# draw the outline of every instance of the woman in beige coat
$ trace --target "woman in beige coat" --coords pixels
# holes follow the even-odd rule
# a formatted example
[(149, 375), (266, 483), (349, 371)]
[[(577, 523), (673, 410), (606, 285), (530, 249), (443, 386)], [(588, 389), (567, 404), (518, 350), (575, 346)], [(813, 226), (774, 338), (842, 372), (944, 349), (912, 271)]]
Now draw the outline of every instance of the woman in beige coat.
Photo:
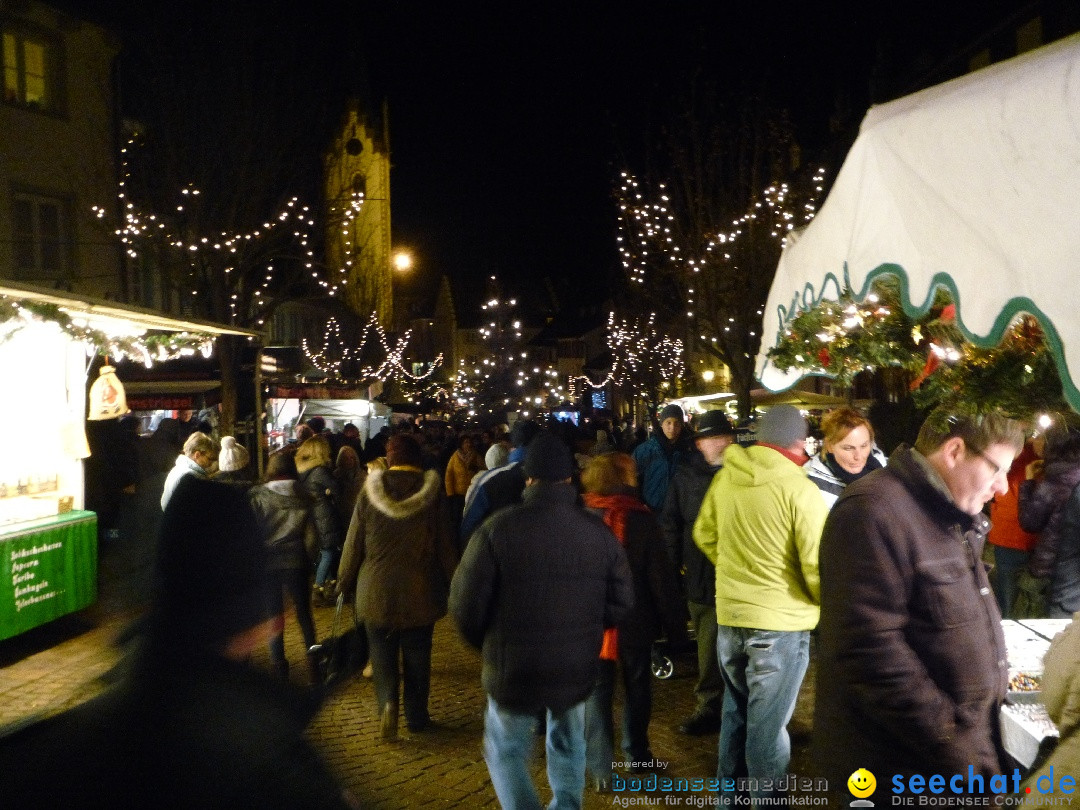
[[(410, 731), (421, 731), (429, 725), (428, 704), (432, 634), (435, 621), (446, 613), (448, 592), (456, 561), (443, 509), (442, 487), (437, 472), (422, 470), (420, 445), (409, 435), (395, 435), (387, 442), (387, 469), (370, 472), (357, 500), (349, 528), (338, 573), (338, 592), (346, 592), (356, 586), (355, 612), (357, 621), (364, 623), (368, 639), (374, 684), (379, 706), (382, 736), (392, 740), (397, 733), (399, 687), (404, 680), (404, 714)], [(402, 674), (399, 679), (399, 656), (402, 661)]]
[[(1051, 719), (1058, 726), (1059, 742), (1043, 765), (1027, 779), (1020, 792), (1024, 795), (1023, 807), (1039, 807), (1065, 804), (1075, 796), (1073, 785), (1068, 794), (1061, 792), (1061, 780), (1062, 776), (1080, 777), (1080, 622), (1077, 613), (1064, 631), (1056, 636), (1044, 658), (1044, 672), (1042, 680), (1042, 698)], [(1026, 787), (1031, 793), (1024, 793)]]

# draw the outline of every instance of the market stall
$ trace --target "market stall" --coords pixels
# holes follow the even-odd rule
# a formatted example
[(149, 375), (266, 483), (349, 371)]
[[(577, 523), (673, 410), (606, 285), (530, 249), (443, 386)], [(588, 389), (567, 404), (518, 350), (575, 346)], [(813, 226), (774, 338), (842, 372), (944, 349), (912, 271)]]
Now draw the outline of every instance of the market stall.
[(764, 312), (763, 338), (757, 363), (761, 383), (773, 391), (789, 388), (805, 371), (780, 372), (767, 357), (794, 316), (825, 298), (835, 300), (845, 288), (863, 301), (877, 276), (890, 273), (901, 280), (904, 309), (915, 318), (932, 306), (936, 286), (948, 287), (957, 306), (957, 326), (978, 346), (995, 346), (1017, 313), (1027, 312), (1039, 319), (1071, 405), (1080, 411), (1080, 394), (1073, 376), (1080, 367), (1080, 323), (1070, 291), (1080, 262), (1080, 240), (1076, 239), (1076, 189), (1080, 183), (1080, 134), (1075, 113), (1080, 109), (1080, 34), (892, 102), (871, 108), (820, 212), (802, 233), (792, 234), (781, 257)]
[(316, 416), (323, 417), (330, 431), (340, 431), (345, 424), (350, 423), (356, 426), (364, 443), (391, 422), (391, 408), (365, 398), (367, 388), (315, 384), (291, 385), (273, 384), (268, 386), (265, 407), (267, 421), (266, 430), (271, 451), (279, 448), (291, 439), (293, 430), (297, 424)]
[(1001, 709), (1000, 725), (1003, 745), (1007, 753), (1023, 767), (1029, 769), (1056, 744), (1058, 733), (1041, 702), (1040, 682), (1043, 671), (1043, 659), (1055, 635), (1063, 631), (1072, 619), (1026, 619), (1002, 621), (1006, 644), (1009, 670), (1009, 691), (1006, 703)]
[[(163, 362), (174, 353), (194, 351), (193, 346), (212, 348), (214, 336), (227, 333), (256, 337), (256, 333), (200, 322), (171, 319), (155, 313), (6, 283), (0, 290), (0, 372), (5, 380), (5, 395), (0, 398), (0, 423), (5, 424), (4, 452), (0, 454), (0, 641), (94, 603), (98, 590), (98, 538), (96, 513), (85, 510), (84, 460), (91, 456), (86, 436), (88, 373), (97, 354), (111, 353), (114, 359), (127, 352), (144, 363)], [(89, 393), (95, 404), (91, 417), (114, 420), (128, 411), (122, 383), (112, 366), (99, 369)]]

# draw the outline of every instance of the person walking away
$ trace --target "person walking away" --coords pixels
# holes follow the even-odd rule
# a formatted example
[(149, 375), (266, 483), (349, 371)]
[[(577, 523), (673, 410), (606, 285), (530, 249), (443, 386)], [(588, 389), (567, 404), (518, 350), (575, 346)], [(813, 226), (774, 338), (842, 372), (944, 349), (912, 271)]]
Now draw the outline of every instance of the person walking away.
[(525, 477), (521, 465), (531, 441), (542, 431), (534, 420), (518, 420), (511, 431), (511, 449), (506, 466), (484, 472), (474, 488), (472, 502), (468, 505), (461, 523), (460, 542), (463, 549), (472, 534), (488, 516), (504, 506), (520, 503), (525, 484)]
[(1038, 457), (1032, 444), (1029, 440), (1010, 468), (1007, 476), (1008, 490), (991, 501), (989, 514), (991, 525), (987, 540), (992, 547), (994, 558), (994, 585), (1000, 611), (1004, 619), (1013, 619), (1013, 607), (1016, 602), (1020, 573), (1024, 571), (1038, 538), (1037, 534), (1025, 531), (1019, 524), (1019, 502), (1021, 486), (1026, 479), (1026, 472), (1029, 465), (1037, 461)]
[(824, 437), (822, 450), (804, 466), (808, 476), (818, 487), (830, 509), (845, 487), (868, 473), (885, 465), (886, 461), (883, 453), (876, 447), (873, 427), (868, 419), (853, 408), (843, 407), (829, 412), (822, 419), (821, 427)]
[(1021, 484), (1019, 500), (1019, 521), (1022, 529), (1039, 534), (1027, 566), (1031, 575), (1045, 582), (1046, 617), (1051, 618), (1067, 618), (1080, 608), (1080, 488), (1080, 416), (1073, 414), (1057, 414), (1047, 431), (1041, 475)]
[(691, 627), (696, 637), (698, 676), (694, 689), (695, 711), (678, 726), (679, 733), (695, 736), (719, 732), (722, 711), (723, 681), (717, 657), (716, 579), (715, 568), (693, 541), (693, 527), (707, 491), (715, 475), (722, 466), (724, 453), (734, 440), (734, 428), (722, 412), (710, 409), (700, 417), (694, 437), (696, 451), (681, 458), (676, 467), (660, 518), (660, 523), (668, 553), (681, 577), (682, 589), (688, 605)]
[(176, 459), (165, 480), (160, 500), (161, 510), (165, 510), (174, 490), (182, 477), (189, 475), (204, 479), (209, 478), (210, 472), (217, 460), (217, 454), (214, 442), (208, 435), (196, 430), (188, 436), (184, 443), (182, 452)]
[(244, 492), (194, 475), (183, 475), (164, 511), (156, 561), (153, 600), (142, 627), (141, 643), (113, 686), (85, 703), (0, 740), (0, 792), (5, 806), (31, 807), (188, 808), (223, 807), (291, 808), (312, 806), (344, 810), (360, 806), (355, 796), (343, 789), (303, 734), (319, 706), (314, 694), (293, 689), (247, 663), (253, 651), (266, 641), (277, 618), (267, 607), (266, 551)]
[(328, 594), (333, 592), (333, 583), (326, 581), (336, 566), (338, 554), (343, 542), (343, 532), (337, 504), (340, 499), (339, 485), (333, 475), (329, 444), (325, 437), (316, 435), (306, 440), (296, 451), (295, 461), (300, 481), (313, 503), (313, 511), (319, 544), (319, 554), (315, 578), (315, 595), (324, 603), (329, 602)]
[[(435, 621), (445, 614), (450, 581), (456, 564), (456, 556), (443, 508), (438, 472), (421, 470), (421, 447), (414, 437), (398, 433), (390, 438), (386, 447), (388, 469), (370, 472), (357, 501), (349, 528), (338, 573), (337, 593), (345, 593), (356, 587), (355, 615), (366, 628), (382, 738), (393, 739), (397, 736), (400, 684), (403, 679), (404, 714), (409, 731), (420, 732), (429, 727), (429, 701), (432, 635)], [(399, 655), (402, 662), (402, 675), (399, 679)]]
[(687, 616), (673, 564), (667, 555), (656, 516), (637, 498), (635, 465), (629, 454), (612, 452), (592, 458), (582, 474), (585, 507), (599, 516), (625, 549), (634, 583), (634, 606), (616, 627), (605, 631), (598, 681), (586, 704), (585, 725), (587, 766), (600, 793), (611, 788), (614, 730), (613, 715), (616, 663), (621, 671), (625, 696), (622, 715), (622, 751), (638, 773), (659, 768), (649, 742), (648, 729), (652, 711), (651, 652), (653, 643), (664, 634), (674, 650), (685, 644)]
[(538, 712), (545, 712), (547, 775), (553, 794), (551, 807), (580, 808), (585, 782), (585, 703), (597, 680), (604, 629), (618, 625), (633, 604), (633, 580), (623, 547), (600, 519), (581, 508), (570, 480), (574, 470), (569, 450), (556, 436), (541, 432), (530, 444), (522, 465), (526, 480), (522, 503), (504, 508), (484, 521), (469, 543), (451, 585), (450, 612), (465, 642), (483, 650), (483, 686), (488, 696), (484, 735), (484, 755), (497, 797), (503, 807), (540, 808), (540, 802), (529, 769)]
[(828, 509), (819, 492), (802, 469), (808, 425), (798, 410), (789, 404), (770, 408), (759, 422), (756, 445), (746, 448), (733, 444), (725, 451), (723, 467), (715, 476), (705, 496), (693, 529), (694, 541), (716, 569), (717, 651), (725, 688), (719, 742), (718, 776), (722, 803), (741, 802), (740, 776), (753, 780), (748, 799), (758, 804), (784, 801), (785, 795), (776, 789), (786, 773), (791, 753), (787, 728), (809, 660), (809, 634), (817, 625), (819, 613), (818, 544)]
[[(312, 648), (317, 644), (311, 605), (310, 564), (306, 549), (306, 538), (316, 533), (310, 500), (298, 482), (294, 459), (290, 454), (278, 452), (270, 456), (267, 463), (266, 482), (251, 489), (249, 496), (260, 536), (270, 552), (267, 563), (271, 603), (275, 613), (284, 615), (284, 594), (288, 594), (294, 606), (296, 617), (305, 644), (308, 683), (313, 686), (318, 683), (318, 668)], [(287, 681), (289, 669), (284, 646), (284, 620), (270, 638), (270, 656), (272, 668)]]
[(460, 532), (461, 523), (466, 495), (473, 477), (483, 469), (483, 461), (476, 447), (476, 437), (470, 434), (462, 434), (458, 447), (449, 458), (445, 473), (445, 484), (447, 500), (447, 507), (453, 533), (456, 537)]
[(341, 525), (347, 528), (351, 519), (355, 504), (366, 478), (367, 466), (361, 463), (359, 454), (349, 445), (343, 445), (337, 453), (333, 475), (339, 486), (340, 496), (338, 503)]
[(900, 445), (890, 457), (888, 465), (847, 487), (829, 514), (820, 547), (821, 606), (812, 751), (820, 773), (840, 789), (856, 768), (904, 777), (915, 774), (976, 775), (983, 780), (1004, 772), (998, 724), (1008, 676), (1005, 644), (997, 605), (981, 558), (988, 522), (982, 511), (988, 500), (1007, 491), (1007, 471), (1024, 444), (1021, 425), (997, 413), (956, 414), (939, 407), (925, 420), (914, 446)]
[(649, 439), (635, 447), (632, 453), (637, 469), (637, 475), (643, 501), (657, 514), (662, 510), (666, 497), (667, 490), (677, 462), (691, 448), (686, 433), (684, 412), (677, 404), (669, 404), (661, 410), (658, 418), (659, 427)]

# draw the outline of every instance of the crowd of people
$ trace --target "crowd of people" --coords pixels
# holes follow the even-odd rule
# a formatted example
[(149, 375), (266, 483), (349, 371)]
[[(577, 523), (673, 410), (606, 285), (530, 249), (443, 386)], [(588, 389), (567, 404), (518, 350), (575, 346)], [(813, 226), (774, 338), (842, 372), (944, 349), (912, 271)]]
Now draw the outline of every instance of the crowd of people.
[[(976, 773), (988, 779), (1007, 770), (996, 718), (1006, 690), (1007, 663), (1000, 619), (1018, 610), (1026, 591), (1043, 600), (1022, 610), (1068, 618), (1080, 605), (1080, 420), (1061, 415), (1038, 442), (1026, 441), (1022, 425), (999, 414), (931, 413), (912, 446), (899, 445), (886, 460), (867, 416), (847, 406), (823, 415), (821, 452), (806, 456), (811, 423), (792, 405), (774, 406), (758, 420), (753, 441), (740, 444), (726, 415), (710, 410), (691, 424), (677, 404), (663, 407), (649, 438), (604, 422), (590, 430), (518, 419), (512, 430), (462, 431), (407, 421), (361, 442), (353, 425), (332, 433), (318, 416), (296, 427), (295, 440), (269, 456), (262, 480), (256, 482), (250, 453), (234, 439), (192, 429), (181, 442), (177, 420), (165, 420), (134, 456), (141, 474), (117, 482), (142, 506), (156, 486), (156, 519), (108, 519), (130, 533), (157, 527), (156, 561), (136, 661), (116, 690), (80, 710), (0, 741), (0, 765), (22, 746), (38, 752), (151, 719), (161, 729), (141, 729), (143, 776), (133, 777), (131, 763), (104, 765), (90, 785), (122, 784), (135, 804), (172, 759), (181, 774), (217, 744), (210, 729), (166, 727), (215, 688), (214, 672), (274, 715), (291, 717), (239, 773), (253, 780), (288, 754), (298, 759), (274, 778), (293, 778), (301, 765), (329, 806), (354, 806), (299, 736), (315, 694), (292, 688), (284, 638), (289, 603), (305, 644), (304, 683), (317, 687), (325, 677), (311, 604), (351, 603), (372, 679), (381, 737), (397, 739), (400, 713), (414, 734), (434, 729), (429, 706), (433, 627), (448, 612), (464, 640), (482, 651), (481, 681), (487, 694), (482, 748), (496, 794), (505, 807), (539, 807), (529, 767), (535, 732), (543, 730), (553, 806), (579, 807), (586, 785), (608, 792), (619, 760), (639, 772), (664, 768), (649, 743), (652, 646), (663, 637), (675, 650), (696, 646), (695, 710), (677, 726), (685, 735), (718, 735), (717, 783), (722, 801), (772, 804), (781, 799), (791, 751), (787, 731), (816, 637), (815, 752), (819, 771), (839, 791), (857, 766), (882, 774)], [(1063, 741), (1058, 761), (1075, 747), (1080, 681), (1048, 658)], [(190, 659), (192, 680), (148, 713), (135, 705), (162, 683), (180, 679)], [(244, 663), (259, 644), (269, 647), (273, 687)], [(1077, 661), (1075, 633), (1053, 647), (1050, 659)], [(992, 580), (981, 560), (988, 532), (997, 564)], [(615, 693), (621, 685), (621, 723), (617, 734)]]

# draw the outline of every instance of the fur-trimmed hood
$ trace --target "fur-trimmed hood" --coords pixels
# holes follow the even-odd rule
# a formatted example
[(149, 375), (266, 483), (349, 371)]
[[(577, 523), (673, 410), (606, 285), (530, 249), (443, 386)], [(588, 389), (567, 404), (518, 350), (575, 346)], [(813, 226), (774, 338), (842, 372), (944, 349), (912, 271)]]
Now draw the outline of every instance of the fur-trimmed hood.
[(391, 519), (403, 519), (413, 517), (425, 509), (430, 507), (440, 494), (441, 481), (437, 471), (429, 470), (425, 472), (395, 469), (388, 470), (375, 470), (368, 475), (364, 485), (364, 492), (371, 506)]

